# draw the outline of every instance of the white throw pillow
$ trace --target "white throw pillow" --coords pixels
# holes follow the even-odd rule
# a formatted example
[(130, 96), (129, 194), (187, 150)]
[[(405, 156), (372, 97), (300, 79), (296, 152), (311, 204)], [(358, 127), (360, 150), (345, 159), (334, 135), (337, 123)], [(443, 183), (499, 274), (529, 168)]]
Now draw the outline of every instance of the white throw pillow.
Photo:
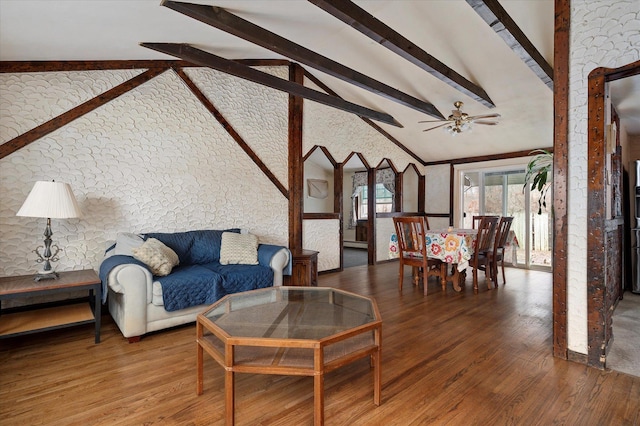
[(144, 242), (143, 238), (136, 234), (132, 233), (117, 233), (116, 240), (115, 255), (120, 255), (133, 256), (132, 250), (141, 246)]
[(233, 264), (239, 264), (258, 265), (258, 256), (257, 252), (258, 246), (258, 237), (252, 234), (241, 234), (230, 232), (224, 232), (221, 239), (220, 262), (222, 265)]
[(178, 255), (170, 248), (157, 239), (149, 238), (139, 247), (132, 249), (133, 257), (149, 266), (151, 271), (154, 276), (165, 276), (169, 274), (174, 266), (178, 265), (179, 261)]

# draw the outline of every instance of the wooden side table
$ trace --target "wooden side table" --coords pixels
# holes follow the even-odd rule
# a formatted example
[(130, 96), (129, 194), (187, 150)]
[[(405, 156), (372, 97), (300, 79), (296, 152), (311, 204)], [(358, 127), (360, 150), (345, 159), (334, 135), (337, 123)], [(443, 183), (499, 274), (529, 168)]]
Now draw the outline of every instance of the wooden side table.
[(301, 286), (318, 286), (318, 254), (319, 252), (311, 250), (302, 250), (301, 254), (292, 254), (292, 274), (284, 285)]
[[(91, 269), (87, 270), (60, 272), (58, 279), (50, 280), (34, 281), (34, 275), (7, 277), (0, 278), (0, 338), (4, 338), (90, 323), (95, 323), (95, 343), (100, 343), (102, 284), (95, 271)], [(55, 306), (48, 304), (35, 305), (8, 310), (12, 313), (2, 312), (1, 307), (2, 300), (24, 298), (28, 296), (53, 294), (76, 290), (89, 290), (89, 304), (78, 303)]]

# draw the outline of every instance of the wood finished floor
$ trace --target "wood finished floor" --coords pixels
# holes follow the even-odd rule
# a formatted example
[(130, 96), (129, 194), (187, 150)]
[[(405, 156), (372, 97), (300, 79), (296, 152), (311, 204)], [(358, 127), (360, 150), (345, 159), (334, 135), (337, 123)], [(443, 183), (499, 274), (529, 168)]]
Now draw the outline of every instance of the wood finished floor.
[[(507, 285), (488, 292), (482, 281), (479, 294), (473, 295), (470, 276), (463, 292), (455, 293), (449, 286), (444, 294), (433, 277), (429, 282), (429, 296), (410, 284), (410, 268), (406, 268), (405, 286), (401, 293), (397, 287), (397, 263), (351, 268), (343, 272), (320, 276), (320, 285), (336, 287), (376, 297), (383, 320), (382, 405), (374, 406), (369, 361), (361, 360), (328, 374), (325, 380), (325, 425), (640, 425), (640, 378), (615, 372), (598, 370), (552, 357), (551, 274), (542, 272), (507, 269)], [(138, 343), (128, 344), (108, 316), (103, 316), (102, 343), (94, 345), (91, 325), (0, 341), (0, 425), (224, 425), (223, 369), (208, 357), (205, 362), (204, 395), (196, 396), (196, 350), (194, 325), (148, 335)], [(236, 425), (311, 425), (313, 420), (313, 383), (312, 378), (238, 374), (236, 382)]]

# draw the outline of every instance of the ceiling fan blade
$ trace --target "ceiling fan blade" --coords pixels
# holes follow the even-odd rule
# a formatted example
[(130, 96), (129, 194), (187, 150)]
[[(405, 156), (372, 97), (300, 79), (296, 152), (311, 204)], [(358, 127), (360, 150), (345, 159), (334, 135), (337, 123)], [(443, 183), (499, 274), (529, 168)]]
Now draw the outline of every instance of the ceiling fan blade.
[(418, 121), (418, 123), (430, 123), (437, 122), (441, 123), (442, 122), (446, 122), (444, 121), (448, 122), (450, 120), (427, 120), (425, 121)]
[(499, 122), (489, 121), (474, 121), (473, 124), (493, 125), (497, 125), (498, 123)]
[(442, 124), (428, 129), (423, 130), (423, 132), (429, 131), (435, 129), (442, 127), (449, 124), (449, 122), (446, 122)]
[(471, 116), (467, 118), (470, 120), (482, 119), (487, 118), (497, 118), (501, 117), (501, 115), (496, 113), (492, 114), (490, 114)]

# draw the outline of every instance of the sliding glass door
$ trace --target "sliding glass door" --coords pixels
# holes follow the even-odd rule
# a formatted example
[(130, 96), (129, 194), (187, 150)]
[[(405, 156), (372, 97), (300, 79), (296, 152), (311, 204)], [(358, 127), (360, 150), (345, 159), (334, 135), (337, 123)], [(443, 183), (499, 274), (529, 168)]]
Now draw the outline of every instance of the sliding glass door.
[(511, 229), (515, 234), (519, 246), (510, 250), (506, 258), (507, 262), (515, 255), (515, 265), (528, 268), (533, 267), (551, 268), (552, 225), (550, 212), (542, 210), (542, 215), (538, 215), (538, 204), (539, 192), (523, 186), (525, 173), (524, 167), (516, 167), (508, 170), (471, 170), (462, 172), (462, 201), (462, 225), (466, 228), (472, 228), (472, 216), (480, 215), (514, 216)]

